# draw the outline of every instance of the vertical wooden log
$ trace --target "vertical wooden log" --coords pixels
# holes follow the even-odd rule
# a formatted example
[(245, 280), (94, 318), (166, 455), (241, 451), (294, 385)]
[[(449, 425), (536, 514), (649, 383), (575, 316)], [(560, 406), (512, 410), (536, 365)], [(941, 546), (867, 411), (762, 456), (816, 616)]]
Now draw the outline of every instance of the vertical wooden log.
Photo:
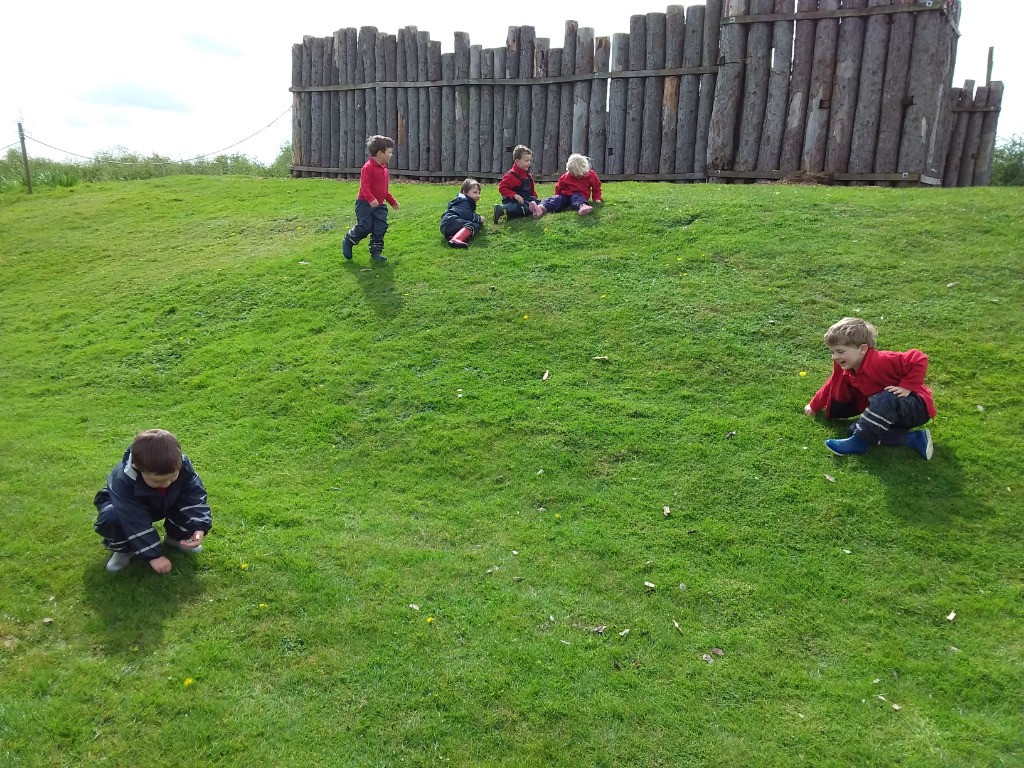
[[(345, 99), (343, 92), (337, 91), (332, 94), (331, 102), (332, 114), (332, 164), (339, 169), (343, 166), (342, 157), (342, 115)], [(344, 69), (343, 36), (342, 29), (334, 32), (333, 41), (332, 84), (339, 85), (343, 82)], [(335, 178), (342, 178), (344, 174), (340, 172), (334, 174)]]
[[(292, 102), (292, 136), (291, 140), (292, 152), (291, 164), (294, 166), (301, 165), (303, 161), (302, 152), (302, 101), (300, 93), (293, 93)], [(292, 44), (292, 87), (302, 87), (302, 44)], [(300, 176), (301, 172), (292, 171), (292, 177)]]
[[(466, 170), (469, 176), (478, 175), (481, 170), (481, 142), (480, 121), (481, 117), (480, 102), (481, 87), (477, 84), (468, 87), (469, 101), (469, 115), (468, 152)], [(469, 77), (474, 80), (479, 80), (481, 76), (482, 64), (482, 46), (473, 44), (470, 48)]]
[[(626, 94), (627, 82), (625, 78), (612, 78), (609, 85), (608, 124), (606, 172), (612, 175), (622, 174), (625, 142), (626, 110)], [(612, 35), (611, 73), (626, 71), (628, 67), (629, 55), (629, 35), (625, 33), (616, 33)]]
[(361, 82), (369, 86), (363, 91), (364, 97), (364, 111), (365, 123), (363, 127), (364, 139), (372, 135), (379, 134), (376, 92), (374, 85), (376, 81), (376, 57), (375, 53), (377, 32), (377, 27), (365, 26), (359, 29), (359, 48), (363, 71), (363, 78)]
[[(693, 173), (707, 173), (707, 154), (711, 117), (713, 110), (717, 78), (717, 73), (701, 75), (700, 85), (696, 137), (694, 148), (694, 162)], [(722, 0), (706, 0), (705, 5), (704, 25), (702, 45), (702, 67), (713, 67), (719, 65), (720, 49), (720, 32), (722, 13)]]
[[(694, 173), (694, 162), (701, 75), (683, 75), (680, 81), (680, 87), (678, 111), (676, 149), (674, 173)], [(705, 11), (704, 5), (688, 6), (686, 11), (682, 66), (686, 68), (695, 68), (701, 66)]]
[[(559, 133), (561, 94), (561, 86), (556, 83), (546, 85), (546, 108), (542, 175), (549, 177), (556, 172), (559, 160)], [(560, 76), (562, 63), (562, 49), (549, 49), (547, 55), (547, 70), (548, 76)]]
[(960, 187), (972, 187), (974, 178), (984, 115), (982, 111), (987, 105), (989, 90), (989, 86), (979, 86), (971, 106), (961, 161), (958, 175)]
[[(630, 78), (627, 85), (625, 137), (623, 173), (631, 176), (639, 173), (641, 165), (641, 146), (643, 131), (644, 78)], [(629, 71), (642, 71), (646, 63), (646, 17), (642, 13), (630, 16), (629, 49)]]
[[(406, 88), (408, 117), (407, 122), (408, 148), (408, 170), (419, 170), (421, 166), (419, 138), (420, 134), (419, 111), (419, 88)], [(418, 29), (414, 26), (406, 26), (406, 62), (405, 81), (410, 82), (419, 82), (418, 65), (419, 58), (418, 51)]]
[[(659, 174), (669, 174), (675, 171), (679, 118), (678, 120), (681, 78), (677, 76), (668, 76), (664, 78), (662, 99)], [(665, 17), (665, 49), (664, 67), (668, 69), (682, 67), (685, 38), (685, 14), (683, 6), (669, 5)]]
[[(791, 174), (800, 168), (814, 50), (815, 24), (814, 20), (798, 20), (795, 25), (792, 72), (789, 91), (789, 99), (780, 162), (780, 171), (785, 174)], [(797, 0), (797, 13), (817, 10), (817, 0)]]
[[(543, 175), (543, 168), (546, 161), (545, 133), (547, 101), (545, 91), (547, 86), (536, 84), (531, 87), (531, 120), (529, 138), (529, 142), (534, 153), (532, 169), (536, 177)], [(547, 76), (547, 61), (550, 46), (547, 38), (541, 38), (534, 41), (534, 60), (532, 68), (533, 76), (538, 79)]]
[[(749, 25), (747, 43), (746, 64), (743, 79), (743, 98), (741, 109), (739, 134), (734, 168), (740, 171), (752, 171), (757, 168), (758, 154), (764, 130), (772, 52), (772, 23), (760, 22)], [(751, 0), (749, 12), (753, 15), (771, 14), (774, 10), (775, 0)]]
[[(440, 164), (439, 148), (436, 144), (432, 146), (431, 137), (432, 127), (439, 124), (440, 94), (436, 88), (421, 87), (417, 88), (419, 128), (416, 138), (419, 144), (419, 164), (417, 171), (439, 170)], [(424, 83), (430, 81), (431, 43), (428, 31), (416, 31), (417, 41), (417, 82)], [(440, 75), (440, 61), (438, 61), (435, 74)], [(437, 106), (432, 116), (432, 104), (436, 101)]]
[[(587, 144), (589, 129), (588, 123), (589, 117), (589, 100), (592, 83), (588, 80), (579, 80), (574, 83), (572, 142), (572, 151), (587, 155), (589, 151)], [(594, 32), (592, 28), (578, 28), (575, 68), (575, 74), (579, 77), (593, 75), (594, 59)]]
[[(845, 17), (840, 20), (830, 120), (827, 137), (824, 170), (829, 173), (844, 173), (848, 170), (859, 80), (862, 60), (865, 26), (864, 17)], [(860, 9), (866, 7), (867, 0), (843, 0), (843, 9)]]
[[(757, 171), (777, 171), (780, 167), (783, 134), (785, 127), (793, 44), (794, 22), (790, 20), (783, 20), (773, 23), (772, 42), (772, 62), (768, 85), (768, 96), (766, 104), (764, 130), (758, 152)], [(774, 13), (792, 13), (795, 7), (795, 0), (775, 0)]]
[[(397, 104), (397, 93), (398, 89), (392, 86), (386, 86), (384, 93), (385, 99), (385, 123), (387, 127), (387, 135), (397, 142), (398, 127)], [(397, 35), (385, 35), (383, 43), (384, 55), (384, 80), (388, 83), (393, 83), (397, 81)]]
[[(305, 91), (302, 95), (302, 111), (301, 124), (302, 130), (301, 151), (302, 163), (305, 167), (314, 165), (312, 153), (312, 104), (311, 93)], [(312, 82), (312, 36), (304, 36), (302, 46), (302, 86), (310, 86)], [(303, 170), (302, 176), (307, 177), (312, 174)]]
[[(517, 90), (516, 142), (528, 144), (530, 140), (532, 116), (531, 111), (532, 100), (531, 85), (520, 85)], [(520, 28), (519, 43), (519, 79), (533, 79), (533, 74), (535, 51), (535, 28), (531, 26), (524, 26)]]
[[(851, 147), (848, 169), (850, 173), (866, 174), (872, 172), (877, 141), (885, 66), (889, 38), (891, 18), (881, 15), (868, 17), (866, 25), (864, 47), (858, 89), (857, 103), (851, 140)], [(891, 0), (869, 0), (868, 7), (887, 6)]]
[(955, 107), (956, 111), (954, 116), (952, 133), (949, 144), (943, 176), (943, 187), (958, 187), (960, 163), (963, 153), (970, 113), (967, 111), (970, 107), (973, 100), (975, 82), (971, 80), (966, 80), (962, 89), (956, 89), (958, 92)]
[[(589, 123), (587, 145), (593, 169), (600, 174), (604, 173), (606, 167), (607, 147), (607, 78), (596, 78), (591, 82)], [(610, 38), (602, 36), (595, 39), (594, 72), (603, 74), (608, 73), (610, 64)]]
[[(456, 145), (458, 138), (456, 121), (455, 86), (448, 85), (441, 88), (441, 170), (447, 178), (453, 176), (455, 169), (455, 160), (457, 153)], [(455, 80), (455, 53), (444, 53), (441, 57), (441, 79), (446, 82)]]
[[(644, 99), (641, 136), (641, 148), (640, 169), (642, 173), (657, 173), (660, 165), (662, 124), (663, 79), (659, 77), (647, 77), (644, 82)], [(647, 13), (645, 20), (645, 68), (649, 70), (664, 69), (665, 45), (666, 13)]]
[(500, 82), (505, 79), (506, 60), (507, 54), (505, 46), (493, 49), (495, 87), (493, 89), (493, 129), (492, 152), (492, 172), (502, 173), (508, 168), (505, 164), (506, 150), (504, 140), (504, 86)]
[(951, 53), (951, 34), (947, 33), (950, 28), (942, 14), (937, 11), (918, 13), (914, 33), (907, 89), (908, 103), (905, 116), (897, 167), (898, 172), (925, 173), (929, 151), (935, 139), (935, 131), (947, 86), (947, 78)]
[(987, 111), (983, 113), (982, 124), (979, 139), (979, 146), (975, 163), (973, 182), (973, 186), (988, 186), (990, 182), (998, 118), (1004, 87), (1002, 81), (991, 81), (988, 87), (989, 92), (986, 104)]
[[(443, 126), (444, 122), (442, 117), (443, 101), (442, 87), (432, 86), (428, 90), (427, 130), (426, 134), (427, 148), (421, 147), (421, 158), (425, 153), (429, 160), (429, 171), (436, 172), (442, 169), (443, 135)], [(427, 40), (427, 53), (428, 79), (432, 82), (437, 82), (443, 80), (443, 58), (440, 41)]]
[[(339, 125), (340, 115), (338, 107), (338, 99), (339, 95), (337, 91), (332, 91), (325, 94), (325, 118), (324, 129), (326, 136), (325, 143), (327, 154), (324, 164), (330, 168), (339, 168)], [(337, 60), (336, 39), (336, 34), (325, 39), (325, 59), (326, 85), (337, 85), (339, 80)], [(338, 175), (336, 171), (327, 174), (334, 179)]]
[[(323, 91), (321, 98), (322, 122), (322, 135), (321, 164), (326, 168), (334, 167), (331, 161), (332, 152), (331, 105), (333, 92)], [(331, 83), (331, 74), (333, 58), (333, 37), (322, 37), (322, 85), (328, 87)], [(325, 169), (324, 176), (332, 176)]]
[[(746, 36), (743, 24), (726, 24), (721, 33), (721, 62), (716, 84), (715, 98), (709, 130), (707, 155), (708, 171), (714, 181), (713, 171), (732, 169), (735, 157), (737, 127), (742, 89)], [(725, 18), (747, 14), (749, 6), (748, 0), (725, 0), (723, 10)]]
[[(454, 169), (458, 175), (467, 175), (468, 169), (470, 109), (469, 104), (469, 88), (464, 85), (454, 87), (453, 97), (454, 103)], [(470, 63), (470, 40), (467, 32), (454, 32), (454, 80), (464, 80), (469, 77)]]
[[(802, 161), (803, 168), (808, 171), (819, 172), (823, 170), (827, 143), (838, 40), (839, 20), (834, 18), (817, 20), (814, 56), (810, 85)], [(839, 10), (839, 0), (819, 0), (819, 10), (834, 11)]]
[[(350, 90), (345, 93), (346, 114), (343, 123), (343, 134), (345, 138), (345, 142), (341, 149), (344, 154), (344, 165), (349, 168), (358, 169), (363, 161), (362, 153), (364, 149), (363, 142), (362, 128), (356, 129), (357, 120), (363, 118), (361, 107), (357, 116), (356, 90)], [(352, 27), (343, 29), (344, 47), (345, 75), (346, 82), (350, 84), (358, 83), (357, 77), (358, 43), (358, 31)], [(350, 178), (356, 175), (355, 170), (345, 175)]]
[[(930, 98), (934, 110), (932, 120), (933, 126), (926, 150), (924, 172), (930, 179), (941, 178), (949, 145), (954, 117), (953, 110), (958, 96), (951, 87), (958, 33), (944, 15), (939, 22), (938, 37), (938, 54), (935, 64), (937, 70), (935, 80), (932, 85), (933, 92)], [(940, 72), (945, 65), (945, 73)]]
[[(911, 52), (911, 42), (915, 13), (899, 13), (892, 16), (879, 120), (879, 129), (874, 162), (874, 173), (892, 173), (896, 170), (905, 104), (907, 79)], [(912, 4), (915, 0), (895, 0), (896, 5)], [(890, 182), (880, 182), (879, 186), (891, 186)]]
[[(483, 84), (480, 89), (480, 149), (478, 171), (483, 172), (491, 172), (493, 163), (494, 87), (489, 84)], [(486, 83), (494, 79), (494, 49), (482, 49), (480, 56), (480, 77)]]
[[(572, 82), (560, 84), (559, 141), (558, 158), (556, 162), (556, 169), (562, 167), (572, 150), (573, 140), (573, 124), (574, 86)], [(561, 76), (566, 77), (574, 75), (576, 70), (576, 61), (578, 26), (577, 21), (567, 20), (565, 24), (565, 30), (561, 61)]]
[(924, 174), (932, 179), (937, 179), (941, 183), (956, 115), (954, 111), (961, 92), (960, 88), (947, 88), (942, 98), (932, 140), (929, 146)]
[[(516, 86), (505, 85), (504, 90), (503, 119), (503, 146), (505, 150), (503, 165), (507, 168), (511, 166), (513, 147), (523, 142), (516, 133), (517, 129), (518, 90)], [(520, 62), (519, 49), (519, 27), (510, 26), (507, 33), (505, 55), (505, 73), (506, 79), (518, 79)]]
[(377, 124), (376, 133), (393, 138), (393, 133), (388, 131), (388, 120), (386, 112), (386, 90), (381, 84), (386, 78), (386, 54), (385, 49), (387, 34), (379, 31), (374, 42), (374, 58), (375, 62), (374, 69), (375, 75), (374, 82), (375, 86), (374, 90), (376, 106)]
[[(310, 159), (311, 165), (317, 168), (322, 167), (323, 123), (322, 92), (311, 92), (311, 150)], [(311, 76), (310, 85), (316, 87), (323, 85), (323, 39), (318, 37), (310, 37), (310, 44), (311, 66), (310, 72)], [(320, 176), (322, 172), (316, 171), (311, 175)]]
[[(407, 170), (409, 166), (408, 161), (409, 153), (408, 140), (409, 134), (408, 127), (408, 88), (396, 88), (396, 134), (394, 138), (396, 143), (394, 167)], [(396, 48), (396, 78), (398, 82), (408, 82), (406, 63), (407, 29), (402, 28), (397, 31)]]

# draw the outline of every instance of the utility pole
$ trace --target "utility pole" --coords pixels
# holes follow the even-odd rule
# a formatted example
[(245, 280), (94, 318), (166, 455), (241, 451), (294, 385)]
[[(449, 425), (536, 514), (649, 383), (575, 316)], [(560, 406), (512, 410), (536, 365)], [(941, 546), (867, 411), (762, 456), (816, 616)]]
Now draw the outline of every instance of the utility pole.
[(22, 123), (18, 121), (18, 132), (21, 146), (25, 175), (28, 193), (31, 194), (33, 190), (28, 158), (25, 143), (25, 138)]

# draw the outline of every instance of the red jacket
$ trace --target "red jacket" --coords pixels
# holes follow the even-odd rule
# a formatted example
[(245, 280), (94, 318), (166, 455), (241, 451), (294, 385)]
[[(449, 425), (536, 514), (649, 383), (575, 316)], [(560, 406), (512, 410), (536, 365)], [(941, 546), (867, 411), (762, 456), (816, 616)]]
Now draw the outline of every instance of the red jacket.
[(513, 198), (517, 193), (525, 198), (537, 198), (533, 176), (528, 170), (524, 170), (514, 163), (512, 167), (505, 173), (498, 185), (498, 190), (503, 198)]
[(361, 199), (367, 202), (371, 202), (375, 200), (380, 204), (387, 202), (393, 207), (398, 203), (389, 191), (389, 172), (387, 166), (381, 164), (371, 157), (362, 167), (360, 174), (360, 184), (357, 199)]
[(582, 176), (577, 177), (568, 172), (562, 175), (556, 184), (554, 192), (557, 195), (571, 196), (577, 192), (585, 196), (588, 200), (592, 199), (596, 202), (600, 202), (602, 186), (597, 174), (592, 169)]
[(923, 384), (928, 362), (927, 356), (919, 350), (913, 349), (903, 352), (885, 351), (869, 348), (856, 372), (843, 370), (835, 361), (832, 375), (811, 400), (809, 405), (812, 411), (818, 412), (825, 408), (828, 417), (832, 404), (837, 402), (856, 403), (858, 413), (868, 408), (868, 398), (882, 391), (888, 386), (900, 386), (920, 396), (925, 404), (929, 417), (934, 418), (936, 411), (931, 390)]

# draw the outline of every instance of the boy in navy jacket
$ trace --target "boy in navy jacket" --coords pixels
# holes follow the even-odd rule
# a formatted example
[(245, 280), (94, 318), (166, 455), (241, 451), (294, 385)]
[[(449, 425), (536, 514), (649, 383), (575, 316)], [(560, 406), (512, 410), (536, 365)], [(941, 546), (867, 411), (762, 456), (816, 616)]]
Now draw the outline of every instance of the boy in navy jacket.
[(544, 214), (544, 209), (539, 205), (533, 177), (529, 170), (532, 163), (532, 152), (526, 145), (517, 145), (513, 152), (513, 165), (504, 175), (499, 183), (498, 189), (502, 197), (502, 203), (494, 206), (494, 223), (497, 224), (504, 215), (509, 219), (524, 217), (528, 215), (538, 218)]
[[(188, 458), (182, 454), (179, 442), (172, 433), (157, 428), (139, 433), (120, 462), (111, 472), (103, 489), (96, 494), (94, 502), (99, 512), (94, 528), (103, 538), (103, 545), (114, 552), (106, 566), (111, 573), (123, 570), (133, 558), (147, 561), (155, 572), (165, 574), (172, 570), (171, 561), (164, 555), (166, 546), (192, 554), (202, 550), (202, 542), (212, 525), (206, 490)], [(166, 537), (163, 543), (153, 524), (163, 518)]]
[(922, 351), (912, 349), (902, 353), (876, 349), (877, 329), (860, 318), (844, 318), (828, 329), (824, 337), (833, 359), (833, 374), (803, 409), (809, 417), (824, 409), (828, 418), (860, 417), (851, 425), (849, 438), (825, 440), (826, 448), (838, 455), (864, 454), (873, 444), (910, 446), (928, 461), (933, 457), (933, 446), (930, 430), (912, 428), (924, 425), (937, 414), (931, 391), (924, 383), (928, 360)]
[(460, 192), (448, 205), (446, 211), (440, 219), (440, 230), (450, 246), (458, 248), (467, 248), (469, 240), (483, 227), (483, 218), (476, 213), (476, 205), (481, 196), (482, 187), (479, 181), (468, 177), (461, 185)]

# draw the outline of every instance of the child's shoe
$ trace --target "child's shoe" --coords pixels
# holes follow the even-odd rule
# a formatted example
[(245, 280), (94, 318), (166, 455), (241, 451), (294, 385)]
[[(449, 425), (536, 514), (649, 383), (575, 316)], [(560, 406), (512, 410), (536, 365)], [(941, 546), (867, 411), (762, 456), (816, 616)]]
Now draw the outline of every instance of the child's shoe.
[(459, 248), (468, 248), (468, 242), (473, 234), (473, 230), (468, 227), (462, 227), (447, 243), (452, 247)]
[(933, 456), (933, 442), (929, 429), (913, 430), (906, 437), (904, 444), (914, 449), (926, 460), (931, 460)]
[(177, 540), (167, 537), (164, 542), (166, 546), (172, 547), (189, 554), (201, 552), (203, 548), (201, 544), (198, 546), (190, 548), (182, 546), (179, 540)]
[(381, 263), (385, 263), (389, 260), (381, 254), (371, 254), (371, 260), (375, 262)]
[(106, 564), (106, 570), (110, 572), (119, 572), (126, 568), (130, 562), (132, 558), (130, 554), (122, 552), (114, 552)]
[(833, 453), (840, 456), (863, 454), (867, 452), (868, 444), (855, 435), (845, 439), (828, 439), (824, 441), (825, 446)]
[(578, 210), (578, 215), (583, 216), (590, 214), (593, 210), (593, 207), (587, 204), (582, 204)]
[(342, 251), (343, 255), (346, 260), (351, 260), (353, 257), (352, 243), (350, 242), (347, 233), (343, 239), (342, 246)]
[(503, 204), (495, 204), (493, 214), (493, 223), (498, 224), (501, 219), (505, 214), (505, 209)]

